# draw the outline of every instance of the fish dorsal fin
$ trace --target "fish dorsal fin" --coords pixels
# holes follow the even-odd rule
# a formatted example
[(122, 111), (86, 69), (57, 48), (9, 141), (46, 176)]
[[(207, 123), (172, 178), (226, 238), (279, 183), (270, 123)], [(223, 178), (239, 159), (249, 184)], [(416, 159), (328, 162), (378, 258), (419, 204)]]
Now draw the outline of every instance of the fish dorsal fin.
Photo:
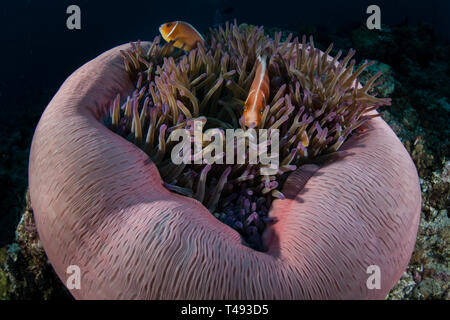
[(202, 40), (203, 41), (205, 41), (204, 37), (202, 35), (194, 26), (187, 22), (181, 21), (183, 23), (187, 25), (191, 28), (192, 28), (193, 32), (194, 30), (195, 32)]
[(268, 58), (271, 54), (271, 49), (268, 47), (266, 47), (260, 51), (258, 57), (262, 57), (260, 58), (266, 62)]
[(258, 62), (262, 64), (263, 68), (265, 68), (266, 63), (266, 59), (265, 55), (263, 58), (261, 55), (258, 55), (257, 60), (260, 61)]

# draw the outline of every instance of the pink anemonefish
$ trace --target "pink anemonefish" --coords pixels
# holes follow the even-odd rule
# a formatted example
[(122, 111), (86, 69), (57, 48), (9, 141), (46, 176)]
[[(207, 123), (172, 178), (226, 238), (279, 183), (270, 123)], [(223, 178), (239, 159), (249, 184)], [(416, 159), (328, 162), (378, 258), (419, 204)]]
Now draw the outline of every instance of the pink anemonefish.
[(178, 48), (182, 48), (187, 51), (191, 50), (196, 46), (197, 42), (204, 42), (203, 36), (190, 24), (186, 22), (180, 21), (173, 22), (168, 22), (163, 24), (158, 28), (161, 34), (165, 41), (169, 42), (173, 40), (178, 39), (173, 45)]
[(266, 63), (266, 57), (258, 56), (257, 61), (258, 65), (256, 70), (255, 77), (253, 81), (247, 98), (245, 102), (243, 116), (244, 114), (245, 127), (256, 127), (260, 125), (260, 123), (263, 111), (267, 103), (267, 99), (269, 98), (269, 83), (269, 78), (268, 69)]

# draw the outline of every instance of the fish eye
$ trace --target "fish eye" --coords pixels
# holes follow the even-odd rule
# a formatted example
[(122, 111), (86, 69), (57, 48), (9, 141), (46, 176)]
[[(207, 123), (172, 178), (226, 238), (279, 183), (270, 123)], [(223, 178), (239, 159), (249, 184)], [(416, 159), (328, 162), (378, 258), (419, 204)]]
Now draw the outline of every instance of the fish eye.
[(170, 27), (171, 25), (171, 23), (167, 23), (166, 26), (166, 27)]

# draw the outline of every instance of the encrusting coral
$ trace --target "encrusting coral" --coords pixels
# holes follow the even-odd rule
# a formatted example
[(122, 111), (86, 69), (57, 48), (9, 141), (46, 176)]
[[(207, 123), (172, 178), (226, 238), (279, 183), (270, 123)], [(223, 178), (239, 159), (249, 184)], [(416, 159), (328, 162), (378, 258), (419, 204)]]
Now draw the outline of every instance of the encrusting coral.
[[(263, 250), (261, 237), (266, 225), (274, 222), (267, 215), (274, 198), (285, 198), (280, 190), (287, 175), (302, 165), (320, 160), (320, 156), (333, 157), (348, 136), (366, 121), (380, 115), (372, 112), (382, 105), (389, 105), (391, 100), (374, 97), (370, 93), (381, 73), (375, 74), (364, 87), (356, 86), (359, 75), (374, 62), (366, 62), (354, 71), (353, 49), (340, 61), (341, 51), (331, 60), (327, 58), (332, 45), (323, 53), (314, 47), (312, 36), (307, 44), (305, 35), (301, 43), (291, 35), (282, 43), (280, 32), (272, 39), (265, 35), (262, 27), (240, 28), (235, 23), (211, 30), (205, 43), (186, 53), (173, 47), (171, 42), (160, 46), (160, 37), (156, 37), (148, 50), (144, 50), (139, 42), (131, 44), (131, 49), (122, 52), (126, 68), (135, 84), (135, 91), (128, 97), (116, 96), (104, 121), (114, 131), (132, 141), (149, 155), (158, 168), (167, 189), (198, 199), (220, 220), (239, 231), (248, 245), (259, 250)], [(175, 129), (186, 129), (193, 133), (194, 121), (201, 123), (203, 136), (208, 128), (220, 128), (225, 151), (225, 129), (246, 129), (242, 118), (243, 106), (255, 75), (256, 59), (263, 52), (269, 55), (268, 68), (271, 81), (268, 105), (264, 108), (259, 129), (279, 129), (279, 153), (280, 165), (277, 173), (272, 175), (260, 175), (260, 169), (270, 165), (249, 163), (249, 150), (244, 164), (230, 165), (216, 163), (174, 164), (171, 159), (171, 152), (174, 145), (171, 135)], [(203, 150), (214, 143), (203, 137)], [(223, 152), (214, 159), (223, 161), (227, 154)], [(234, 140), (234, 151), (236, 155), (239, 141)], [(189, 155), (193, 163), (197, 155)]]

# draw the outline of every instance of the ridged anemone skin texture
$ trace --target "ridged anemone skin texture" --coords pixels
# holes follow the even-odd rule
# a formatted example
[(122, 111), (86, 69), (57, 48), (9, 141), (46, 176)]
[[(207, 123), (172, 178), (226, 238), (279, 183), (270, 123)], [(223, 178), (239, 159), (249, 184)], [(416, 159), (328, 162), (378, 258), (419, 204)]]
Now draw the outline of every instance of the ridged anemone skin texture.
[[(218, 220), (196, 200), (172, 193), (163, 187), (157, 168), (143, 151), (105, 127), (99, 120), (100, 115), (119, 92), (124, 97), (134, 90), (118, 50), (129, 48), (126, 44), (108, 51), (81, 67), (67, 79), (47, 107), (39, 122), (32, 143), (29, 166), (29, 182), (31, 199), (39, 235), (49, 260), (62, 281), (66, 283), (68, 265), (78, 265), (81, 271), (81, 288), (70, 290), (76, 299), (384, 299), (406, 268), (415, 243), (421, 207), (421, 194), (416, 169), (409, 155), (390, 127), (379, 117), (370, 120), (341, 146), (344, 156), (324, 166), (307, 165), (292, 173), (282, 189), (288, 199), (274, 201), (270, 215), (278, 218), (278, 222), (265, 231), (268, 252), (258, 252), (243, 245), (238, 233)], [(381, 272), (381, 289), (367, 289), (367, 267), (378, 265)]]

